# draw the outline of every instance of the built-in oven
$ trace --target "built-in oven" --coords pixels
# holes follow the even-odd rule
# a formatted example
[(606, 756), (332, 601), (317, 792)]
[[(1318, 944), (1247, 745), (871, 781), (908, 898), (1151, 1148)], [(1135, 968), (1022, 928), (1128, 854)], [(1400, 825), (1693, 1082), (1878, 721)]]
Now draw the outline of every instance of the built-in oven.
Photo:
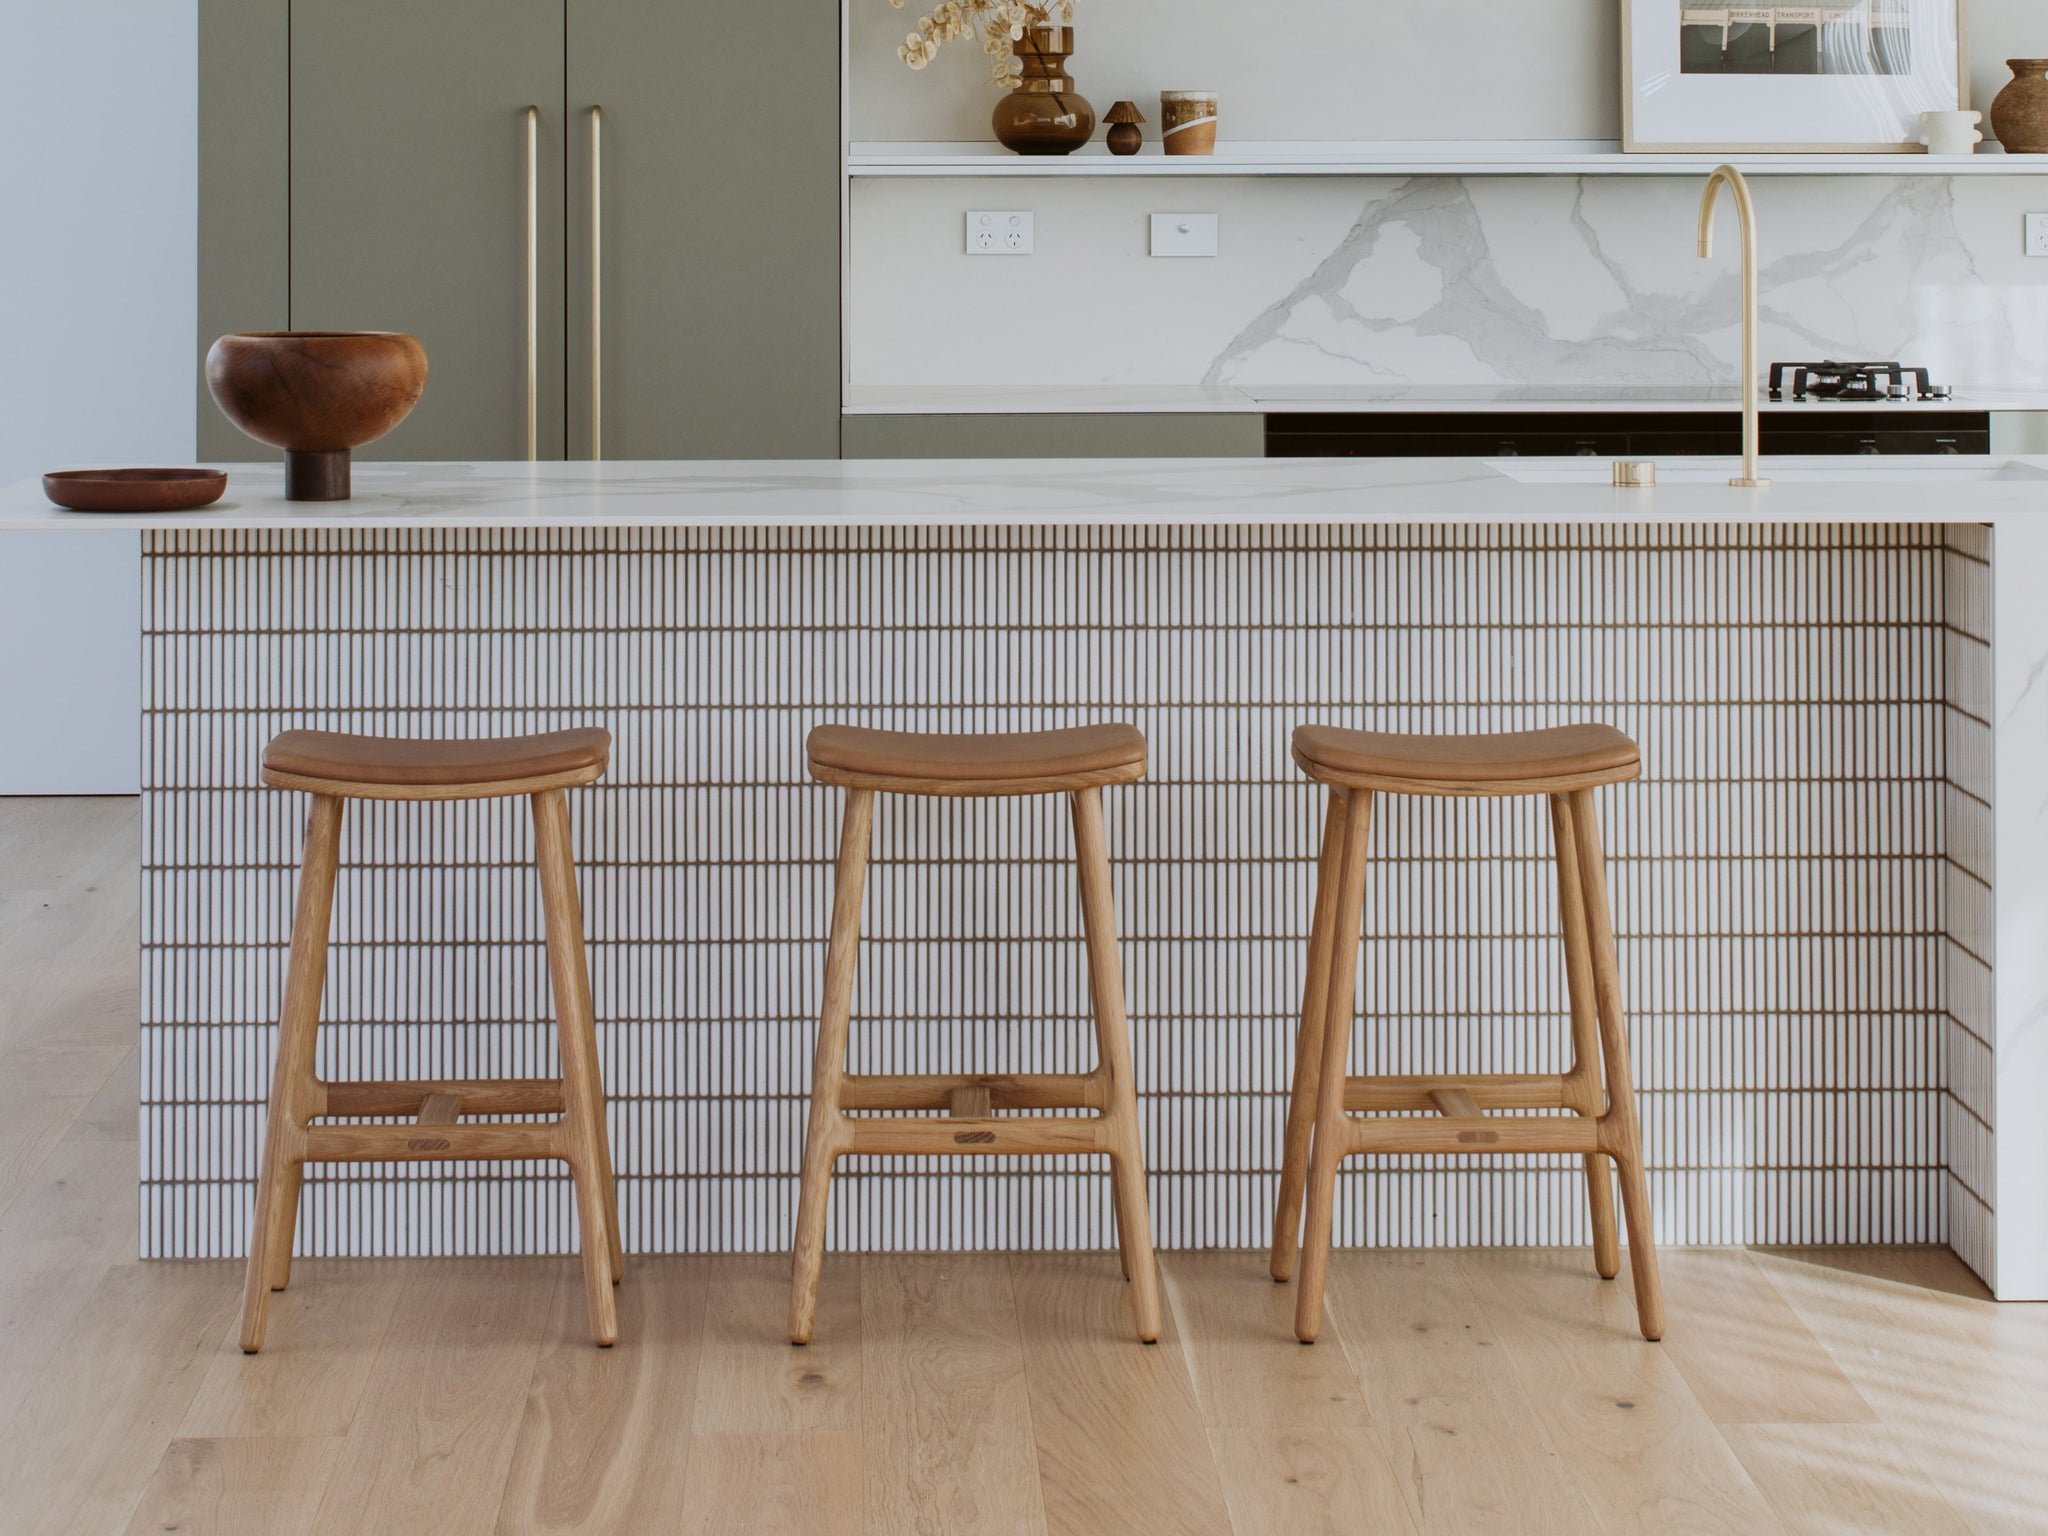
[[(1442, 412), (1384, 410), (1363, 412), (1274, 412), (1265, 417), (1266, 457), (1459, 457), (1574, 456), (1657, 458), (1741, 453), (1740, 416), (1728, 411)], [(1761, 414), (1759, 447), (1764, 455), (1989, 454), (1990, 417), (1986, 411), (1883, 407), (1865, 410), (1845, 405), (1818, 405)]]

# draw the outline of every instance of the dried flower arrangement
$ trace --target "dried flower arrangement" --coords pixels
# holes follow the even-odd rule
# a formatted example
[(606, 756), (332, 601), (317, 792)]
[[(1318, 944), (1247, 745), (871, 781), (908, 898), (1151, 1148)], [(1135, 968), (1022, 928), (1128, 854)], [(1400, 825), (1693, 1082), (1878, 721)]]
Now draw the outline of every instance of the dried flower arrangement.
[[(899, 59), (911, 69), (922, 69), (935, 57), (942, 43), (972, 38), (979, 27), (983, 50), (991, 61), (990, 84), (1013, 90), (1024, 68), (1012, 45), (1024, 37), (1028, 28), (1050, 24), (1056, 16), (1062, 22), (1072, 21), (1074, 0), (940, 0), (931, 13), (919, 19), (916, 28), (898, 48)], [(889, 0), (895, 8), (902, 9), (906, 0)]]

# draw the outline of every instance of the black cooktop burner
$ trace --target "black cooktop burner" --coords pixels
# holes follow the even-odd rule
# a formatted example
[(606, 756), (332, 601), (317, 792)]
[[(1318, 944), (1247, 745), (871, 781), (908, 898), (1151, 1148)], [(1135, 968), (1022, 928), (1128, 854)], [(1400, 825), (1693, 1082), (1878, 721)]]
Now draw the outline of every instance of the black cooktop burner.
[(1772, 363), (1768, 376), (1769, 399), (1786, 399), (1784, 377), (1788, 369), (1792, 375), (1790, 398), (1796, 401), (1874, 402), (1878, 401), (1943, 400), (1951, 398), (1950, 386), (1932, 384), (1926, 368), (1908, 368), (1896, 362), (1839, 362), (1826, 360), (1816, 363), (1791, 364)]

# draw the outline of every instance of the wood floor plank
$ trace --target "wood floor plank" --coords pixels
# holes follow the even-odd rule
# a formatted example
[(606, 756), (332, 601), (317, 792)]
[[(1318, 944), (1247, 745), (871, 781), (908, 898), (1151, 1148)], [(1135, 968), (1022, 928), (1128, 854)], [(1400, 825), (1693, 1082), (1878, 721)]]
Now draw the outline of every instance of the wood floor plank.
[[(74, 984), (104, 971), (106, 946), (137, 921), (139, 848), (132, 809), (101, 844), (72, 849), (75, 862), (51, 885), (0, 899), (0, 964), (4, 964), (9, 986), (0, 990), (0, 1051), (43, 1033), (44, 1022)], [(138, 956), (131, 947), (113, 966), (114, 975), (135, 983)], [(8, 861), (0, 858), (0, 882), (15, 878)]]
[(1355, 1536), (1367, 1531), (1379, 1536), (1404, 1536), (1415, 1531), (1400, 1485), (1379, 1434), (1371, 1429), (1287, 1427), (1210, 1429), (1209, 1438), (1237, 1536)]
[(1265, 1255), (1256, 1251), (1164, 1254), (1161, 1264), (1206, 1425), (1213, 1428), (1370, 1427), (1372, 1421), (1355, 1370), (1340, 1341), (1332, 1337), (1333, 1348), (1302, 1348), (1293, 1332), (1295, 1290), (1272, 1281)]
[(1921, 1474), (1908, 1448), (1882, 1423), (1823, 1424), (1809, 1423), (1765, 1424), (1723, 1424), (1722, 1433), (1792, 1536), (1967, 1536), (1969, 1528)]
[(236, 1300), (233, 1264), (192, 1262), (173, 1265), (126, 1263), (106, 1272), (0, 1435), (0, 1529), (12, 1536), (53, 1536), (121, 1530), (156, 1469), (202, 1377), (211, 1354), (221, 1343)]
[(233, 1325), (234, 1337), (216, 1355), (178, 1431), (182, 1437), (203, 1441), (257, 1437), (336, 1437), (348, 1435), (409, 1275), (410, 1261), (387, 1259), (298, 1259), (287, 1291), (272, 1296), (264, 1351), (248, 1356), (239, 1349), (239, 1313)]
[(852, 1431), (802, 1433), (710, 1433), (691, 1436), (682, 1530), (692, 1536), (857, 1536), (863, 1531), (860, 1491), (861, 1468), (860, 1435)]
[(259, 1438), (184, 1438), (171, 1441), (138, 1502), (126, 1529), (128, 1536), (157, 1536), (168, 1531), (194, 1536), (302, 1536), (310, 1530), (327, 1483), (341, 1454), (341, 1442), (332, 1438)]
[(1335, 1337), (1349, 1354), (1416, 1529), (1437, 1536), (1462, 1536), (1477, 1531), (1547, 1533), (1591, 1529), (1595, 1518), (1543, 1430), (1495, 1331), (1450, 1251), (1341, 1252), (1332, 1256), (1327, 1295), (1330, 1321), (1324, 1337)]
[(1008, 1263), (998, 1254), (868, 1255), (862, 1263), (862, 1441), (865, 1520), (869, 1531), (965, 1536), (969, 1533), (1041, 1536), (1046, 1530), (1019, 1325)]
[(1664, 1340), (1664, 1348), (1707, 1413), (1716, 1423), (1871, 1423), (1877, 1416), (1744, 1249), (1680, 1249), (1660, 1255), (1668, 1313), (1685, 1321)]
[(573, 1260), (547, 1259), (413, 1259), (405, 1261), (406, 1281), (313, 1530), (323, 1536), (355, 1536), (369, 1531), (457, 1536), (491, 1531), (539, 1352), (550, 1328), (555, 1288)]
[(1101, 1254), (1012, 1254), (1011, 1261), (1047, 1526), (1054, 1536), (1095, 1536), (1109, 1532), (1171, 1532), (1186, 1536), (1229, 1531), (1229, 1517), (1170, 1303), (1158, 1345), (1144, 1346), (1132, 1337), (1129, 1303), (1115, 1257)]
[(1996, 1303), (1986, 1285), (1950, 1249), (1928, 1245), (1821, 1247), (1787, 1250), (1752, 1250), (1762, 1272), (1785, 1261), (1837, 1272), (1856, 1295), (1867, 1294), (1875, 1281), (1887, 1299), (1886, 1305), (1918, 1326), (1956, 1337), (1959, 1344), (1993, 1353), (2018, 1384), (2030, 1390), (2048, 1414), (2048, 1305)]
[(681, 1530), (689, 1410), (696, 1397), (711, 1260), (702, 1256), (635, 1257), (616, 1293), (621, 1341), (608, 1351), (591, 1347), (583, 1287), (574, 1277), (557, 1287), (554, 1320), (530, 1384), (496, 1525), (498, 1536), (560, 1531), (672, 1532)]
[(2048, 1365), (2031, 1339), (2037, 1307), (2001, 1306), (1950, 1282), (1946, 1260), (1930, 1278), (1928, 1258), (1863, 1251), (1756, 1255), (1756, 1262), (1912, 1456), (1922, 1476), (1975, 1532), (2040, 1534), (2048, 1524), (2048, 1416), (2036, 1387)]
[(0, 897), (43, 899), (56, 891), (115, 838), (134, 838), (139, 824), (139, 796), (79, 796), (44, 797), (0, 796)]
[(0, 1211), (4, 1209), (137, 1046), (136, 930), (132, 922), (120, 930), (39, 1016), (34, 1029), (0, 1053)]
[(114, 1266), (132, 1261), (136, 1250), (136, 1201), (138, 1153), (135, 1137), (136, 1059), (132, 1051), (0, 1215), (0, 1424), (11, 1419), (73, 1323), (93, 1303), (100, 1280)]
[[(1518, 1375), (1536, 1417), (1602, 1526), (1617, 1531), (1768, 1533), (1777, 1529), (1775, 1516), (1662, 1347), (1641, 1339), (1628, 1286), (1594, 1278), (1583, 1254), (1571, 1249), (1462, 1251), (1458, 1263)], [(1672, 1333), (1689, 1325), (1683, 1313), (1671, 1313)]]
[(789, 1262), (784, 1255), (723, 1256), (714, 1262), (709, 1283), (702, 1359), (692, 1430), (697, 1434), (858, 1432), (861, 1419), (861, 1256), (828, 1255), (813, 1335), (808, 1346), (790, 1346), (786, 1332)]

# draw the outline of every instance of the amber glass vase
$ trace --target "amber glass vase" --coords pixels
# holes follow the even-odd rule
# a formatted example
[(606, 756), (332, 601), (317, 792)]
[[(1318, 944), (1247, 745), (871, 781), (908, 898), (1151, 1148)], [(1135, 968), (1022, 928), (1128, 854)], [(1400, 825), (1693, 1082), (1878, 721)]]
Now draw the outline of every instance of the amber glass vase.
[(1091, 104), (1074, 92), (1071, 80), (1064, 73), (1064, 63), (1073, 51), (1073, 28), (1061, 26), (1040, 26), (1029, 29), (1013, 48), (1024, 69), (1016, 89), (999, 101), (991, 117), (996, 140), (1019, 155), (1065, 155), (1089, 141), (1096, 121)]

